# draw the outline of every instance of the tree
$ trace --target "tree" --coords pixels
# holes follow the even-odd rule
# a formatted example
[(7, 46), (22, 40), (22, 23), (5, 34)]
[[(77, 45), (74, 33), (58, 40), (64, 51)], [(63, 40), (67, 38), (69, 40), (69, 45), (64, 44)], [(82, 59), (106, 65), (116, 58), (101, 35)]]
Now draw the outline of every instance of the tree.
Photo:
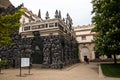
[(21, 15), (25, 12), (21, 10), (19, 10), (19, 11), (13, 14), (6, 15), (4, 16), (0, 14), (0, 46), (5, 46), (13, 44), (13, 42), (10, 36), (15, 33), (18, 32), (20, 25), (20, 21)]
[(91, 30), (97, 33), (96, 38), (97, 39), (94, 39), (96, 49), (95, 50), (101, 54), (110, 55), (114, 55), (114, 63), (117, 63), (116, 56), (116, 55), (120, 54), (120, 36), (119, 38), (120, 30), (120, 5), (119, 7), (120, 3), (120, 0), (92, 0), (93, 8), (92, 14), (94, 14), (93, 18), (92, 19), (93, 25), (94, 23), (96, 27), (92, 29), (94, 30)]
[(6, 60), (0, 60), (0, 74), (1, 72), (1, 68), (7, 64)]

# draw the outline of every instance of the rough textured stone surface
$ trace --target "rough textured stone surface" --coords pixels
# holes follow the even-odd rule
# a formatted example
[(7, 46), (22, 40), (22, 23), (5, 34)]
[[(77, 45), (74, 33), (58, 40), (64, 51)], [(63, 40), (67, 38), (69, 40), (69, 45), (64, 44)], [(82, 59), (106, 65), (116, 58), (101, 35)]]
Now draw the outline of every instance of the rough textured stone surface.
[[(15, 66), (19, 66), (20, 61), (20, 57), (30, 57), (31, 59), (31, 63), (36, 64), (43, 64), (43, 66), (41, 67), (48, 68), (55, 68), (53, 69), (63, 68), (64, 66), (72, 64), (77, 62), (78, 58), (76, 55), (75, 51), (76, 49), (76, 43), (74, 43), (71, 41), (66, 40), (63, 36), (59, 35), (42, 36), (40, 36), (40, 33), (36, 31), (34, 32), (33, 33), (34, 37), (32, 38), (21, 38), (21, 36), (17, 34), (12, 35), (13, 41), (17, 44), (10, 46), (6, 47), (2, 47), (0, 48), (2, 57), (6, 59), (8, 59), (9, 63), (7, 64), (10, 65), (10, 66), (15, 64)], [(13, 61), (14, 59), (15, 63), (13, 63)]]

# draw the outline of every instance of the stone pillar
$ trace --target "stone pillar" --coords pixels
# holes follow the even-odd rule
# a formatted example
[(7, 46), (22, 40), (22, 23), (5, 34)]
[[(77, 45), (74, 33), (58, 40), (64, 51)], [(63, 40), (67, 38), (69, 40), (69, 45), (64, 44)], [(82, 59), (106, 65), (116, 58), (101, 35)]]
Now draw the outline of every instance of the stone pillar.
[(62, 37), (59, 36), (52, 35), (44, 37), (44, 44), (43, 49), (44, 57), (43, 61), (44, 59), (43, 66), (44, 68), (46, 66), (48, 69), (49, 67), (52, 68), (60, 68), (60, 64), (62, 64), (62, 48), (60, 38)]

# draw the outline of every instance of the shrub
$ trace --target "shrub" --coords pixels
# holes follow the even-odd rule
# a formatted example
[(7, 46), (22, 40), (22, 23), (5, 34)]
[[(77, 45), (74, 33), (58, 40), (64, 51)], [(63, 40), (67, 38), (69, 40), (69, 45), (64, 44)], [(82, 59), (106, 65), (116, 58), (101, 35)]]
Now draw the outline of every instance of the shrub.
[(0, 63), (0, 67), (2, 67), (6, 65), (7, 64), (6, 60), (1, 60)]

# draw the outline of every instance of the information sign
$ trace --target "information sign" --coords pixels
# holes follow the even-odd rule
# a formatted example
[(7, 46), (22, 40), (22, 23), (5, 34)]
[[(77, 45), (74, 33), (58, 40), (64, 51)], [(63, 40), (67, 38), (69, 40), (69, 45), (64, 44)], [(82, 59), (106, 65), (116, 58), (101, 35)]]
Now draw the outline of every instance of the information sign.
[(21, 58), (21, 67), (29, 67), (30, 65), (30, 58)]

